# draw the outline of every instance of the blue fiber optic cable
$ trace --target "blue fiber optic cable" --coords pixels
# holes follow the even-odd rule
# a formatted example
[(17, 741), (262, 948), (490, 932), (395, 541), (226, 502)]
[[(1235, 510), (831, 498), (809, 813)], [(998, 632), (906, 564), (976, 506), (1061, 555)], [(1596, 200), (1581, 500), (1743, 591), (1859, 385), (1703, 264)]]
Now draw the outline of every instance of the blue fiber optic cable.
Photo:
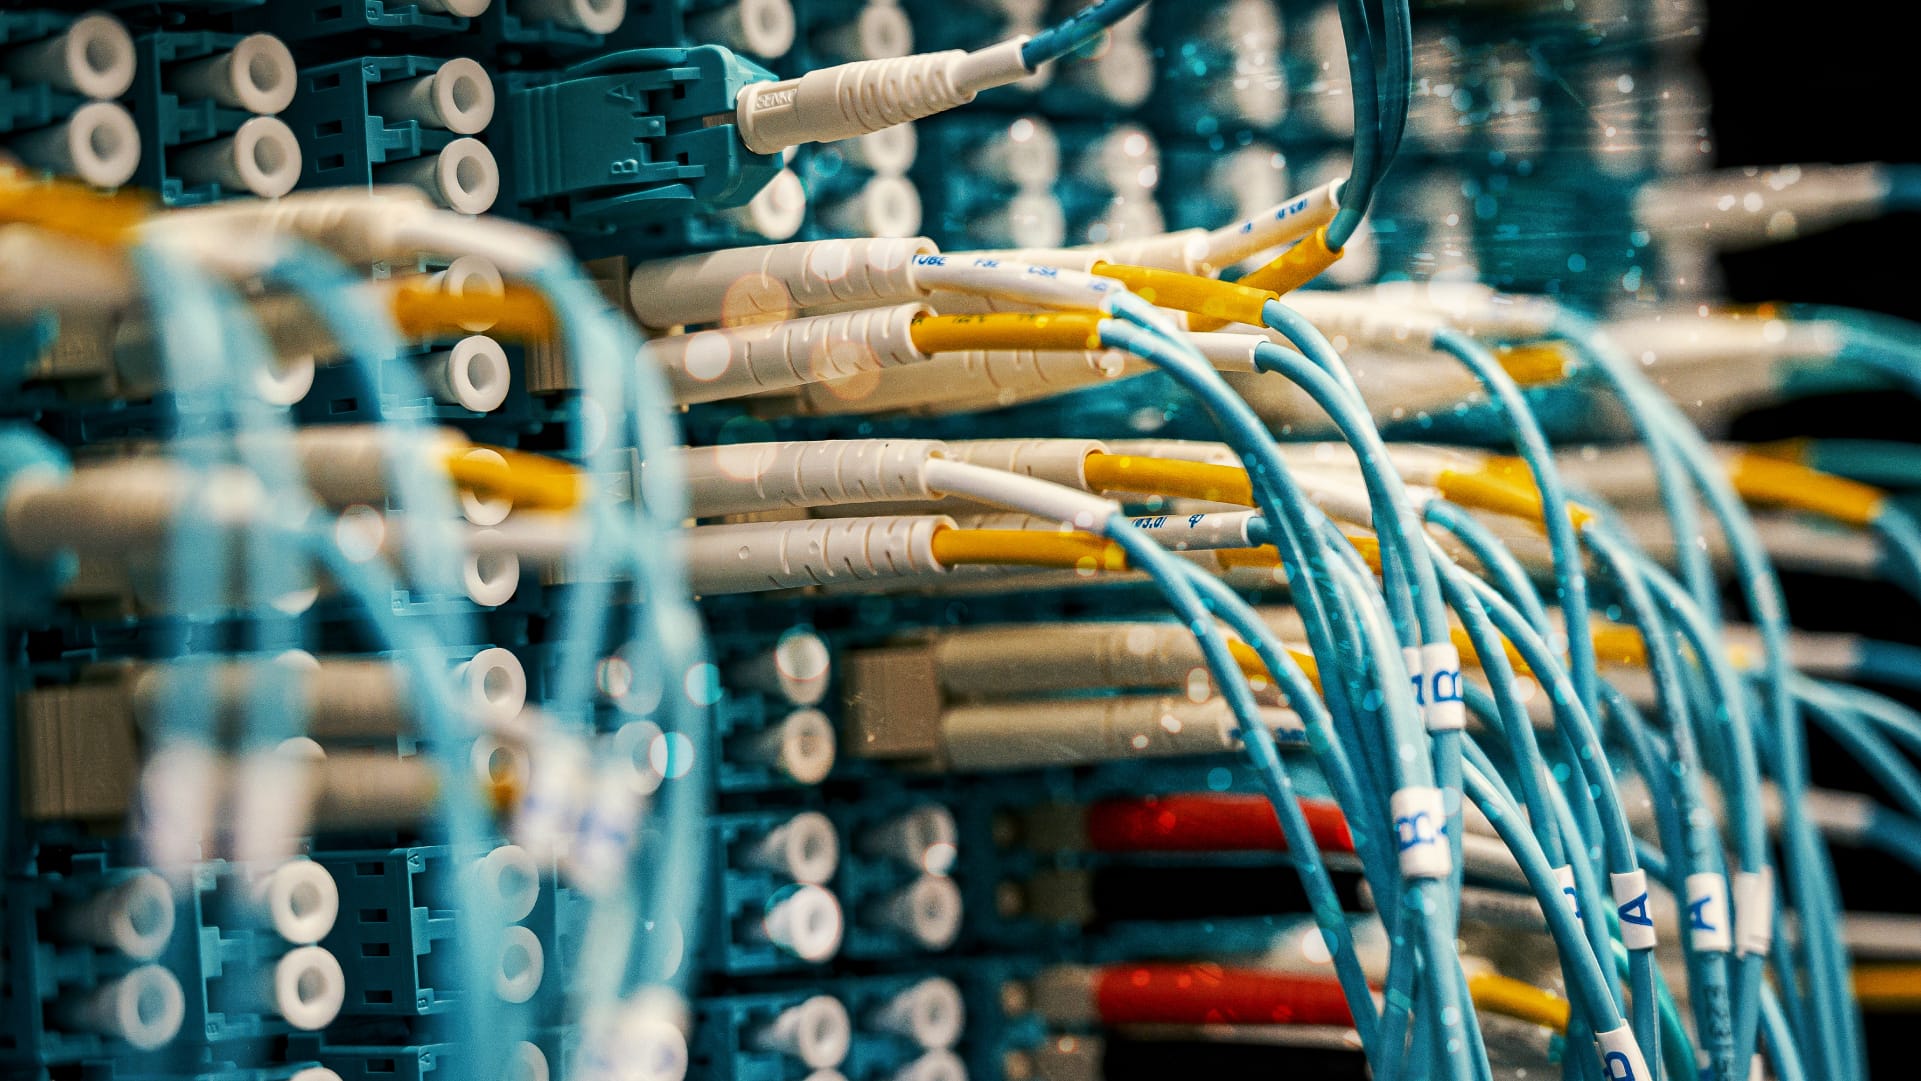
[[(1744, 706), (1743, 689), (1729, 667), (1706, 614), (1696, 608), (1687, 592), (1658, 568), (1643, 563), (1643, 577), (1678, 631), (1687, 639), (1695, 657), (1709, 677), (1720, 709), (1718, 729), (1730, 758), (1731, 794), (1735, 807), (1759, 807), (1760, 789), (1757, 753)], [(1741, 953), (1736, 965), (1740, 974), (1733, 1003), (1736, 1011), (1736, 1064), (1751, 1052), (1758, 1024), (1758, 996), (1765, 955)], [(1736, 814), (1736, 836), (1742, 872), (1753, 874), (1768, 872), (1767, 849), (1759, 814)], [(1771, 894), (1765, 904), (1774, 904)]]
[(1467, 791), (1516, 858), (1538, 900), (1566, 969), (1571, 975), (1568, 989), (1597, 1027), (1606, 1023), (1609, 1032), (1625, 1023), (1607, 988), (1600, 964), (1564, 902), (1551, 868), (1520, 820), (1519, 810), (1503, 802), (1491, 781), (1470, 764), (1463, 775)]
[[(565, 345), (579, 373), (586, 399), (617, 404), (621, 439), (637, 449), (642, 463), (623, 561), (636, 571), (651, 632), (648, 642), (662, 671), (661, 728), (701, 748), (715, 672), (706, 660), (699, 622), (688, 593), (680, 522), (688, 504), (683, 480), (670, 450), (680, 442), (669, 395), (657, 365), (628, 363), (619, 358), (645, 355), (637, 332), (608, 313), (598, 293), (571, 267), (549, 263), (529, 276), (558, 315)], [(682, 776), (667, 779), (656, 799), (664, 822), (660, 852), (644, 862), (638, 849), (630, 854), (625, 912), (630, 920), (647, 920), (685, 935), (685, 954), (695, 956), (700, 922), (697, 915), (708, 833), (697, 824), (708, 803), (712, 766), (697, 752)], [(582, 971), (589, 999), (606, 999), (622, 983), (668, 971), (669, 933), (644, 935), (624, 970)], [(589, 469), (620, 470), (617, 442), (611, 435), (589, 451)], [(591, 683), (592, 655), (565, 675), (578, 683)], [(669, 975), (672, 982), (685, 983), (687, 965)], [(602, 625), (590, 615), (586, 620), (595, 631)]]
[[(1244, 720), (1242, 738), (1280, 822), (1298, 873), (1310, 899), (1311, 910), (1327, 944), (1365, 1050), (1378, 1049), (1377, 1019), (1366, 976), (1355, 954), (1350, 929), (1296, 795), (1287, 769), (1276, 749), (1270, 732), (1263, 740), (1246, 731)], [(1351, 791), (1355, 787), (1346, 765), (1346, 760), (1327, 740), (1327, 719), (1308, 680), (1289, 654), (1280, 647), (1260, 617), (1230, 589), (1194, 564), (1174, 558), (1167, 565), (1185, 575), (1204, 606), (1254, 648), (1303, 720), (1314, 754), (1325, 759), (1330, 780)], [(1369, 880), (1378, 881), (1385, 850), (1364, 827), (1356, 845), (1357, 851), (1374, 857), (1363, 861), (1364, 869), (1374, 868)], [(1233, 671), (1219, 678), (1235, 678)]]
[(1921, 755), (1921, 714), (1899, 701), (1876, 692), (1842, 683), (1824, 683), (1826, 691), (1857, 712), (1863, 720), (1872, 723), (1879, 733), (1911, 754)]
[[(1693, 508), (1666, 455), (1671, 452), (1721, 524), (1736, 564), (1738, 584), (1762, 636), (1764, 663), (1762, 684), (1774, 751), (1774, 773), (1783, 790), (1787, 887), (1805, 929), (1800, 945), (1822, 1021), (1813, 1048), (1831, 1077), (1860, 1077), (1860, 1057), (1849, 1048), (1848, 1031), (1858, 1030), (1859, 1020), (1845, 981), (1845, 949), (1838, 939), (1838, 906), (1832, 890), (1833, 874), (1825, 849), (1806, 819), (1800, 800), (1808, 785), (1804, 735), (1787, 690), (1788, 669), (1784, 611), (1779, 586), (1748, 517), (1701, 436), (1589, 320), (1563, 308), (1553, 328), (1620, 397), (1654, 457), (1662, 497), (1679, 531)], [(1704, 607), (1715, 600), (1711, 582), (1697, 583), (1689, 573), (1688, 584)], [(1686, 543), (1677, 545), (1686, 571), (1699, 549)], [(1678, 531), (1677, 538), (1697, 533)]]
[[(1102, 533), (1122, 548), (1131, 565), (1145, 571), (1195, 636), (1220, 693), (1236, 717), (1244, 743), (1287, 835), (1290, 846), (1300, 857), (1296, 865), (1313, 897), (1317, 923), (1335, 918), (1345, 921), (1318, 860), (1318, 849), (1301, 813), (1288, 775), (1248, 685), (1219, 632), (1214, 629), (1214, 617), (1189, 576), (1193, 568), (1140, 533), (1124, 515), (1115, 515), (1102, 525)], [(1374, 1011), (1363, 980), (1350, 994), (1359, 994), (1354, 1015), (1357, 1025), (1368, 1026)], [(1343, 964), (1342, 980), (1345, 991), (1352, 973)], [(1222, 614), (1233, 613), (1239, 623), (1242, 613), (1223, 606)]]
[(1453, 328), (1442, 328), (1433, 338), (1435, 348), (1455, 358), (1468, 369), (1501, 412), (1517, 452), (1529, 470), (1541, 502), (1543, 522), (1553, 558), (1557, 598), (1566, 618), (1570, 673), (1583, 704), (1591, 716), (1597, 716), (1596, 657), (1587, 629), (1590, 615), (1587, 584), (1564, 487), (1545, 434), (1517, 384), (1486, 347)]
[(1446, 500), (1430, 500), (1423, 509), (1423, 518), (1429, 525), (1442, 529), (1472, 555), (1502, 595), (1522, 613), (1535, 628), (1545, 636), (1553, 632), (1554, 627), (1546, 607), (1523, 566), (1494, 532), (1467, 510)]
[(1366, 11), (1362, 0), (1336, 0), (1346, 45), (1354, 120), (1353, 163), (1348, 180), (1342, 191), (1342, 205), (1327, 228), (1327, 244), (1331, 250), (1340, 250), (1355, 233), (1368, 210), (1383, 167), (1380, 110), (1374, 52)]
[[(427, 396), (411, 367), (385, 363), (403, 351), (389, 315), (358, 285), (359, 281), (319, 248), (299, 245), (263, 271), (262, 279), (292, 289), (330, 329), (361, 384), (362, 394), (382, 420), (382, 462), (388, 485), (406, 511), (401, 524), (409, 580), (438, 595), (458, 595), (460, 588), (452, 573), (463, 557), (451, 527), (457, 513), (448, 487), (420, 468), (431, 447), (419, 423), (407, 415), (386, 415), (381, 391), (390, 390), (402, 401)], [(434, 630), (421, 637), (390, 624), (384, 632), (408, 667), (415, 711), (442, 774), (449, 842), (456, 854), (481, 851), (487, 830), (474, 786), (464, 783), (471, 733), (457, 728), (451, 673), (438, 661), (453, 644), (477, 641), (477, 631), (463, 614), (445, 611), (429, 619)], [(488, 936), (503, 934), (507, 921), (491, 908), (491, 900), (461, 877), (453, 884), (462, 909), (474, 917), (459, 925), (462, 979), (470, 988), (492, 985), (486, 959), (498, 954), (497, 942)], [(519, 1019), (486, 995), (469, 995), (459, 1014), (484, 1062), (505, 1062)], [(392, 586), (384, 592), (358, 597), (378, 624), (392, 613)], [(373, 582), (364, 572), (356, 581)]]
[(1061, 21), (1036, 33), (1021, 47), (1021, 62), (1029, 72), (1037, 71), (1043, 64), (1068, 55), (1093, 42), (1114, 25), (1146, 6), (1147, 0), (1099, 0)]

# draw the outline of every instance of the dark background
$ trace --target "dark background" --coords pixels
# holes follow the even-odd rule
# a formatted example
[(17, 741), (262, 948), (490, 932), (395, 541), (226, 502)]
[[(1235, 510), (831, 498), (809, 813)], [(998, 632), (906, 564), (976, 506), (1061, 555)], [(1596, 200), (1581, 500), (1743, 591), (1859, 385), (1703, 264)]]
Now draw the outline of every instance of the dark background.
[[(1702, 65), (1710, 82), (1718, 165), (1769, 165), (1792, 162), (1921, 161), (1921, 6), (1898, 0), (1824, 4), (1770, 0), (1710, 0)], [(1794, 300), (1837, 304), (1921, 320), (1921, 214), (1905, 214), (1848, 226), (1793, 242), (1722, 258), (1727, 288), (1736, 301)], [(1799, 435), (1914, 441), (1921, 436), (1921, 402), (1897, 392), (1826, 397), (1748, 416), (1734, 430), (1741, 439), (1765, 439)], [(1921, 606), (1887, 585), (1790, 576), (1785, 584), (1795, 624), (1813, 629), (1849, 630), (1889, 640), (1921, 642)], [(1851, 908), (1914, 913), (1921, 877), (1889, 860), (1836, 850), (1843, 894)], [(1915, 1017), (1883, 1014), (1867, 1017), (1871, 1072), (1877, 1078), (1912, 1077), (1917, 1069), (1907, 1049)], [(1816, 782), (1858, 788), (1868, 783), (1835, 747), (1815, 737), (1813, 749)]]

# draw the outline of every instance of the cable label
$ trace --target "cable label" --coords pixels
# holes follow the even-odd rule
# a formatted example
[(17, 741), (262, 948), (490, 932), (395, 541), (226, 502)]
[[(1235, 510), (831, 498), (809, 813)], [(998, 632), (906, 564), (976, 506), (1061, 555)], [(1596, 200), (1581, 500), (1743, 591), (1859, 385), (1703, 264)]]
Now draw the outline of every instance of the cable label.
[(1561, 865), (1552, 868), (1554, 878), (1570, 912), (1577, 921), (1583, 920), (1584, 916), (1580, 904), (1574, 873), (1570, 865)]
[(1740, 955), (1766, 955), (1771, 948), (1773, 935), (1774, 905), (1772, 868), (1764, 866), (1759, 872), (1739, 872), (1734, 877), (1735, 919), (1735, 939)]
[(1411, 878), (1444, 878), (1450, 874), (1452, 866), (1445, 830), (1446, 816), (1442, 792), (1436, 787), (1411, 787), (1397, 790), (1390, 800), (1400, 864), (1404, 876)]
[(1732, 947), (1733, 940), (1730, 924), (1726, 880), (1716, 872), (1702, 872), (1687, 876), (1685, 883), (1687, 902), (1687, 926), (1694, 948), (1704, 952), (1728, 952)]
[(1467, 717), (1462, 694), (1461, 660), (1458, 650), (1450, 643), (1430, 643), (1417, 648), (1408, 647), (1403, 650), (1415, 699), (1421, 708), (1429, 732), (1456, 731), (1466, 729)]
[(1596, 1034), (1595, 1040), (1605, 1076), (1610, 1081), (1641, 1081), (1652, 1077), (1641, 1050), (1629, 1027), (1624, 1025), (1611, 1031)]
[(1613, 898), (1617, 911), (1623, 944), (1630, 950), (1655, 948), (1657, 938), (1649, 907), (1647, 881), (1644, 871), (1638, 869), (1624, 874), (1610, 874), (1610, 881)]

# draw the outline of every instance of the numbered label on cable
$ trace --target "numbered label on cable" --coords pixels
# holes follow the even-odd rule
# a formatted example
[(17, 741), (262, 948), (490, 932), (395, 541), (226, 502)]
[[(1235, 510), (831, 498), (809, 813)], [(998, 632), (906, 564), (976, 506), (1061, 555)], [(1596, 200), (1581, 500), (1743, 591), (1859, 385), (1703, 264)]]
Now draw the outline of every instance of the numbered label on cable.
[(1431, 787), (1411, 787), (1396, 791), (1390, 799), (1400, 866), (1404, 876), (1411, 878), (1445, 878), (1452, 870), (1450, 851), (1446, 839), (1446, 813), (1441, 790)]

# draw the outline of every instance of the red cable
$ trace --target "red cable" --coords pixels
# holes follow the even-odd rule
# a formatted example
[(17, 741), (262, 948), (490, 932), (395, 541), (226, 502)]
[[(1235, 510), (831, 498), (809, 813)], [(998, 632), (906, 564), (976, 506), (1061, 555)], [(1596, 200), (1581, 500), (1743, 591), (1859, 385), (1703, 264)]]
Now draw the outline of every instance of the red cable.
[[(1088, 807), (1086, 818), (1087, 842), (1091, 850), (1107, 852), (1228, 851), (1282, 851), (1287, 847), (1274, 810), (1266, 798), (1260, 796), (1217, 794), (1180, 794), (1157, 797), (1100, 800)], [(1330, 802), (1303, 800), (1299, 802), (1315, 841), (1323, 851), (1354, 852), (1353, 841), (1338, 805)]]
[(1096, 975), (1095, 1002), (1100, 1021), (1110, 1024), (1243, 1024), (1352, 1025), (1352, 1016), (1337, 980), (1224, 967), (1214, 964), (1161, 963), (1112, 966), (1100, 970)]

